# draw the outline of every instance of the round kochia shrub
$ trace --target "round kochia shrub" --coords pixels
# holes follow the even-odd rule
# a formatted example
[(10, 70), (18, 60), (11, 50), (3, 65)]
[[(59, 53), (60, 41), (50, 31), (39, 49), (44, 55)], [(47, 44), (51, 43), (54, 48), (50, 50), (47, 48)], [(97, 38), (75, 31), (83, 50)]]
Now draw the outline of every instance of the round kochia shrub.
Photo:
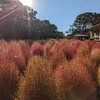
[(68, 61), (73, 59), (75, 57), (77, 50), (76, 48), (70, 47), (64, 47), (63, 45), (62, 50), (62, 51)]
[(55, 70), (56, 70), (56, 69), (62, 62), (66, 60), (64, 55), (61, 49), (60, 50), (61, 44), (57, 41), (56, 41), (52, 48), (50, 50), (50, 55), (49, 60), (52, 66), (52, 69)]
[(34, 56), (35, 55), (43, 56), (44, 52), (44, 48), (43, 45), (37, 42), (38, 43), (33, 43), (31, 48), (31, 52)]
[(11, 61), (7, 61), (4, 63), (0, 63), (0, 100), (14, 100), (14, 96), (16, 91), (18, 87), (19, 78), (20, 74), (19, 71), (15, 65), (16, 64), (9, 62)]
[(23, 72), (25, 70), (26, 66), (24, 55), (23, 55), (21, 47), (18, 43), (19, 42), (14, 41), (10, 41), (12, 42), (9, 42), (8, 49), (8, 59), (15, 63), (20, 71)]
[(22, 76), (19, 84), (19, 89), (16, 94), (15, 99), (16, 100), (57, 100), (56, 96), (56, 92), (54, 82), (52, 76), (52, 69), (51, 71), (50, 66), (46, 60), (38, 56), (34, 56), (29, 62), (28, 66), (25, 72), (25, 76), (23, 78)]
[(84, 58), (90, 55), (90, 52), (91, 50), (89, 46), (86, 42), (82, 42), (82, 43), (78, 49), (77, 52), (77, 56), (80, 57), (84, 57)]
[(98, 68), (97, 77), (98, 81), (97, 88), (97, 92), (98, 100), (100, 100), (100, 65)]
[(76, 63), (81, 63), (82, 67), (83, 65), (85, 69), (86, 67), (86, 69), (91, 76), (95, 83), (97, 83), (97, 67), (96, 67), (94, 62), (92, 61), (91, 61), (90, 57), (84, 57), (86, 58), (82, 57), (77, 57), (75, 58), (74, 58), (72, 62), (76, 65)]
[(31, 47), (30, 49), (29, 43), (22, 41), (20, 41), (18, 42), (21, 47), (22, 53), (25, 59), (25, 62), (27, 66), (28, 61), (31, 57), (32, 56), (31, 51)]
[(48, 41), (44, 46), (44, 57), (47, 59), (49, 59), (51, 55), (51, 51), (50, 53), (52, 46), (53, 48), (53, 46), (55, 42), (56, 41)]
[(96, 89), (94, 84), (89, 74), (85, 68), (80, 64), (72, 64), (74, 63), (68, 64), (65, 63), (57, 69), (55, 73), (55, 80), (58, 93), (58, 96), (59, 100), (96, 100)]
[(97, 67), (100, 65), (100, 49), (96, 48), (92, 50), (91, 53), (91, 59), (95, 62)]
[(6, 58), (7, 60), (8, 54), (8, 43), (4, 41), (0, 41), (0, 63), (5, 62)]
[(100, 88), (100, 65), (98, 68), (98, 74), (97, 72), (98, 76), (98, 84)]

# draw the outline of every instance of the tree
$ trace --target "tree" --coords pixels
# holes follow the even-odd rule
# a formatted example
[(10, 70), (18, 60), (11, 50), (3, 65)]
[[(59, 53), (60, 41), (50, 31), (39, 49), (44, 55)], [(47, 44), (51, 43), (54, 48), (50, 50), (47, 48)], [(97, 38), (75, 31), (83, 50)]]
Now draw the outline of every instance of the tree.
[[(92, 26), (97, 24), (100, 23), (100, 14), (99, 13), (86, 12), (86, 13), (83, 13), (77, 16), (71, 28), (71, 26), (69, 30), (72, 31), (72, 34), (75, 34), (77, 32), (77, 33), (84, 33), (84, 31), (85, 31), (91, 27), (92, 27)], [(73, 27), (73, 28), (72, 28)]]
[[(20, 2), (18, 2), (18, 6), (20, 6), (19, 10), (15, 11), (17, 12), (13, 14), (9, 17), (9, 20), (8, 17), (6, 21), (7, 21), (6, 25), (4, 22), (1, 26), (3, 28), (3, 32), (1, 33), (0, 34), (0, 38), (7, 39), (7, 40), (10, 39), (29, 39), (29, 36), (28, 33), (29, 35), (28, 30), (28, 17), (31, 17), (29, 16), (28, 16), (28, 12), (31, 8), (27, 6), (23, 6)], [(36, 13), (37, 15), (36, 11), (31, 10), (33, 11), (29, 13), (32, 13), (33, 14), (30, 19), (32, 20), (34, 17), (35, 19)]]
[(37, 11), (35, 11), (32, 9), (30, 9), (29, 16), (32, 21), (33, 18), (33, 20), (37, 18), (35, 17), (37, 13)]
[(0, 0), (1, 5), (4, 1), (5, 0)]
[(79, 15), (78, 15), (75, 21), (74, 22), (74, 26), (80, 29), (85, 30), (87, 28), (88, 28), (89, 25), (90, 27), (93, 22), (94, 17), (92, 16), (94, 16), (93, 13), (84, 13)]
[(30, 37), (32, 39), (43, 39), (56, 38), (63, 38), (63, 36), (64, 36), (62, 32), (60, 32), (57, 30), (57, 26), (53, 24), (51, 24), (48, 20), (44, 20), (42, 21), (38, 19), (34, 20), (32, 20), (31, 23), (31, 30), (30, 28), (31, 32)]
[(31, 7), (25, 6), (23, 6), (19, 1), (18, 5), (20, 5), (20, 6), (19, 10), (15, 11), (17, 12), (10, 16), (10, 17), (7, 21), (7, 23), (2, 26), (4, 31), (3, 31), (2, 35), (0, 32), (0, 38), (7, 39), (7, 40), (12, 39), (33, 39), (31, 40), (35, 39), (34, 40), (42, 39), (57, 38), (63, 38), (64, 36), (65, 35), (61, 32), (59, 32), (56, 25), (50, 23), (49, 20), (40, 20), (36, 18), (37, 11), (34, 11)]

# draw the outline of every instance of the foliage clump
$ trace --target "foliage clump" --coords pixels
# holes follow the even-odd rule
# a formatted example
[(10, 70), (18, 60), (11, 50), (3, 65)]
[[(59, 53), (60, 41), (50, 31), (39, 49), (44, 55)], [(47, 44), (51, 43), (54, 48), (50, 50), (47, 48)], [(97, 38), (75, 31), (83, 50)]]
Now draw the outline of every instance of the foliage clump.
[(38, 55), (43, 56), (44, 52), (44, 48), (42, 44), (38, 43), (33, 43), (31, 49), (32, 56), (33, 55)]
[(14, 96), (17, 89), (18, 89), (18, 85), (19, 81), (20, 73), (18, 69), (15, 64), (9, 61), (5, 61), (5, 63), (0, 63), (0, 100), (14, 100)]
[(96, 100), (96, 88), (94, 83), (91, 77), (86, 69), (81, 64), (77, 63), (71, 62), (71, 64), (67, 64), (65, 63), (56, 70), (55, 75), (55, 81), (57, 88), (59, 100)]
[(48, 63), (44, 58), (37, 56), (35, 56), (31, 59), (30, 60), (28, 66), (25, 72), (25, 76), (23, 78), (22, 76), (19, 84), (19, 89), (16, 94), (15, 100), (57, 100), (56, 96), (56, 92), (54, 83), (52, 71), (49, 64)]

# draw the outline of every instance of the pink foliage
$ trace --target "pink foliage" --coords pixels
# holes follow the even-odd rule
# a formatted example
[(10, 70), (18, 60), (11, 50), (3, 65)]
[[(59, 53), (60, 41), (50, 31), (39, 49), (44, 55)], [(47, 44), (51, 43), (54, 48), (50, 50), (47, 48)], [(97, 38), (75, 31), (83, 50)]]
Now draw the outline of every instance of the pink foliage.
[(67, 64), (65, 63), (56, 70), (55, 77), (56, 87), (57, 85), (58, 96), (60, 99), (61, 100), (82, 100), (80, 99), (85, 100), (96, 100), (96, 88), (94, 83), (91, 78), (91, 77), (85, 68), (80, 64), (76, 62), (77, 63), (72, 63), (71, 61), (71, 64)]
[(68, 60), (70, 60), (75, 57), (77, 50), (77, 48), (69, 47), (63, 47), (61, 48), (63, 53), (67, 59)]
[(32, 55), (38, 55), (43, 56), (44, 52), (44, 46), (42, 44), (38, 43), (33, 43), (32, 48), (31, 46), (31, 51)]
[(21, 72), (23, 72), (25, 70), (26, 66), (24, 55), (23, 55), (21, 47), (17, 42), (10, 42), (8, 46), (8, 54), (9, 60), (10, 60), (15, 63)]
[(31, 48), (30, 48), (29, 44), (23, 41), (19, 41), (19, 44), (21, 48), (23, 56), (24, 56), (26, 65), (27, 65), (28, 61), (31, 57), (32, 56), (31, 52)]
[(20, 74), (19, 71), (15, 65), (15, 64), (10, 61), (5, 61), (5, 63), (0, 64), (0, 99), (3, 100), (14, 100), (14, 96), (16, 91), (18, 87), (19, 77)]

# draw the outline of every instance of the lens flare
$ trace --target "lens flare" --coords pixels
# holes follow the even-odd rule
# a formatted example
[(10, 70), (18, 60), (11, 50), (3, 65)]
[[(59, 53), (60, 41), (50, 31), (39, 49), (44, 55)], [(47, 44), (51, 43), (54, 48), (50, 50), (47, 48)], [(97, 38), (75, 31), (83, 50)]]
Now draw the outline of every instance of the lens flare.
[(32, 6), (32, 2), (33, 4), (32, 0), (21, 0), (19, 1), (23, 3), (23, 5)]

